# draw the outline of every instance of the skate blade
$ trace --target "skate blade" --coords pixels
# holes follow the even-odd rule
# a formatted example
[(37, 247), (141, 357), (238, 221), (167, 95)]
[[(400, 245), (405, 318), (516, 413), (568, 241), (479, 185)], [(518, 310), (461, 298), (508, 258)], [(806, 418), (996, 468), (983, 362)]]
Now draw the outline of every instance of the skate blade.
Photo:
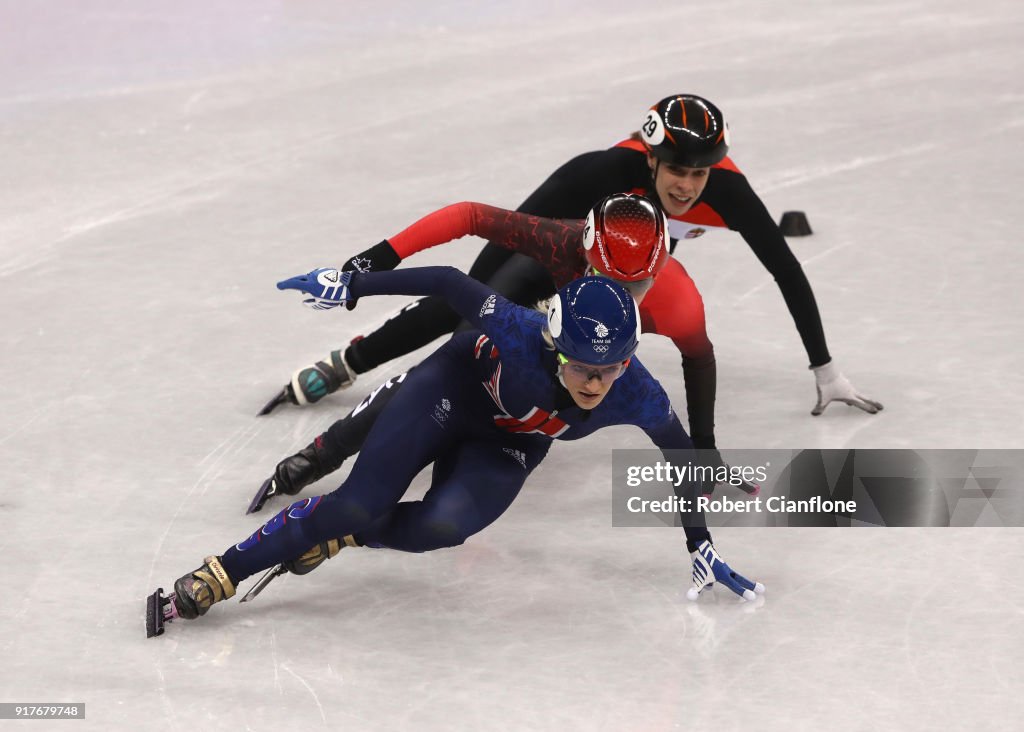
[(282, 564), (267, 571), (263, 576), (239, 601), (244, 602), (250, 601), (256, 597), (273, 579), (282, 574), (287, 573), (287, 569)]
[(280, 405), (289, 401), (288, 398), (287, 387), (285, 387), (266, 404), (257, 414), (257, 416), (263, 416), (269, 414)]
[(146, 622), (147, 638), (151, 638), (163, 634), (164, 630), (163, 623), (162, 600), (162, 588), (160, 588), (147, 598)]
[(246, 512), (246, 515), (260, 511), (267, 501), (272, 497), (277, 494), (274, 484), (274, 477), (265, 480), (253, 498)]
[(155, 637), (163, 634), (165, 630), (165, 624), (178, 616), (173, 605), (172, 596), (163, 596), (163, 588), (159, 588), (156, 592), (152, 593), (147, 599), (146, 623), (147, 633), (147, 638)]

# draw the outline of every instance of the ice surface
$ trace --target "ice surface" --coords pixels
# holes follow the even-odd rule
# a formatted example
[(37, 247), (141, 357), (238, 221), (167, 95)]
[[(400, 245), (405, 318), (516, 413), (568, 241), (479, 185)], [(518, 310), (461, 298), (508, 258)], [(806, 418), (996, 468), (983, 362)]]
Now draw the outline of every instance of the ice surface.
[[(769, 587), (764, 603), (746, 607), (724, 592), (687, 603), (688, 565), (677, 532), (610, 528), (610, 446), (646, 447), (644, 435), (625, 428), (556, 449), (503, 519), (461, 548), (421, 555), (349, 550), (310, 577), (277, 580), (254, 604), (219, 606), (197, 624), (176, 623), (158, 640), (143, 637), (143, 597), (252, 531), (247, 500), (278, 459), (301, 447), (377, 383), (423, 355), (390, 364), (312, 409), (253, 415), (292, 371), (383, 321), (403, 299), (366, 300), (353, 313), (314, 313), (273, 287), (277, 279), (347, 258), (441, 205), (467, 199), (514, 207), (557, 165), (575, 153), (612, 144), (635, 128), (644, 109), (666, 93), (691, 90), (714, 99), (730, 118), (734, 156), (772, 211), (806, 210), (815, 235), (791, 241), (815, 289), (835, 361), (865, 393), (887, 405), (875, 418), (836, 405), (813, 419), (814, 389), (800, 342), (775, 285), (737, 235), (716, 232), (677, 251), (703, 292), (719, 362), (718, 441), (728, 447), (1022, 447), (1020, 172), (1024, 165), (1024, 83), (1021, 78), (1023, 6), (1017, 0), (840, 2), (734, 0), (715, 4), (588, 2), (282, 2), (275, 0), (167, 3), (2, 1), (0, 5), (0, 276), (2, 419), (0, 702), (86, 702), (88, 718), (74, 729), (641, 730), (684, 729), (1009, 729), (1024, 716), (1021, 679), (1024, 534), (1020, 529), (719, 530), (716, 541), (727, 561)], [(681, 404), (683, 392), (676, 352), (664, 339), (646, 337), (641, 356)], [(469, 240), (427, 252), (414, 263), (471, 263), (480, 243)]]

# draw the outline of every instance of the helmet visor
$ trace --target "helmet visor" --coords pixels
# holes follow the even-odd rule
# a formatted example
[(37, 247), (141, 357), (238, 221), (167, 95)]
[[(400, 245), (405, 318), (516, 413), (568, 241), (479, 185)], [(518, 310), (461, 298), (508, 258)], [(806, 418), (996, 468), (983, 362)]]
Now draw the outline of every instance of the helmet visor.
[(624, 373), (629, 364), (629, 360), (619, 363), (604, 365), (596, 365), (586, 364), (569, 358), (558, 352), (557, 357), (562, 375), (570, 375), (588, 382), (596, 376), (600, 380), (606, 383), (614, 381)]

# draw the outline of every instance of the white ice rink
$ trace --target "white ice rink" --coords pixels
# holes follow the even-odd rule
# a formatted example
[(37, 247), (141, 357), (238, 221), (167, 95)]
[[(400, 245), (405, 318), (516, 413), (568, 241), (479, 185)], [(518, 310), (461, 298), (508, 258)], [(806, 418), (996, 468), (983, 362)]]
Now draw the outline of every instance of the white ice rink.
[[(1024, 529), (718, 529), (715, 541), (730, 564), (769, 587), (764, 603), (746, 606), (722, 589), (688, 604), (689, 564), (678, 531), (611, 527), (610, 448), (648, 446), (642, 432), (624, 428), (555, 449), (505, 517), (461, 548), (421, 555), (350, 549), (309, 577), (280, 579), (251, 604), (220, 604), (199, 622), (175, 622), (160, 639), (144, 638), (144, 597), (250, 533), (261, 522), (243, 514), (252, 493), (280, 459), (303, 446), (383, 379), (416, 362), (424, 353), (387, 365), (313, 408), (253, 416), (292, 371), (379, 324), (405, 299), (367, 299), (353, 312), (316, 313), (273, 286), (278, 279), (342, 261), (440, 206), (466, 199), (514, 207), (556, 166), (578, 152), (611, 146), (636, 128), (646, 107), (671, 92), (691, 91), (715, 100), (731, 122), (733, 156), (773, 212), (804, 209), (816, 233), (791, 242), (815, 289), (833, 358), (857, 386), (887, 407), (874, 417), (840, 405), (813, 419), (814, 382), (778, 289), (738, 235), (719, 231), (676, 250), (703, 292), (719, 363), (718, 438), (724, 448), (1019, 448), (1024, 446), (1021, 298), (1024, 160), (1024, 7), (1019, 0), (728, 0), (717, 3), (514, 0), (509, 3), (326, 0), (0, 1), (0, 472), (0, 702), (85, 702), (86, 721), (36, 722), (30, 729), (87, 730), (949, 730), (1020, 730), (1024, 711)], [(682, 406), (679, 355), (667, 340), (646, 336), (640, 356)], [(430, 251), (407, 264), (470, 264), (481, 242), (468, 240)]]

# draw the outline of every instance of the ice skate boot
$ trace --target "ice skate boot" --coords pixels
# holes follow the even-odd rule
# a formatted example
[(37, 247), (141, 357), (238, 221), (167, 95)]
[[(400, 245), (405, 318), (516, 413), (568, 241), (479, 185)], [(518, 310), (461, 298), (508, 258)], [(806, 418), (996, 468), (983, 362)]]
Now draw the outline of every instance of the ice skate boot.
[(210, 556), (205, 559), (202, 566), (177, 580), (174, 585), (174, 602), (178, 616), (187, 619), (194, 619), (206, 613), (214, 603), (235, 596), (235, 587), (220, 563), (220, 557)]
[(165, 596), (161, 587), (147, 598), (146, 623), (148, 637), (154, 637), (164, 633), (164, 624), (177, 618), (194, 619), (206, 613), (210, 606), (217, 602), (235, 595), (235, 586), (221, 564), (219, 557), (211, 556), (206, 558), (202, 566), (177, 580), (174, 585), (174, 592)]
[(281, 404), (286, 403), (301, 406), (315, 403), (329, 394), (352, 385), (356, 378), (356, 374), (346, 361), (342, 350), (335, 350), (330, 353), (328, 358), (296, 371), (291, 380), (276, 396), (265, 405), (258, 415), (267, 415)]
[(269, 499), (278, 495), (296, 495), (304, 488), (338, 469), (344, 461), (346, 455), (336, 455), (324, 445), (324, 435), (320, 435), (312, 443), (302, 450), (278, 463), (272, 476), (263, 483), (247, 509), (247, 514), (261, 510)]

